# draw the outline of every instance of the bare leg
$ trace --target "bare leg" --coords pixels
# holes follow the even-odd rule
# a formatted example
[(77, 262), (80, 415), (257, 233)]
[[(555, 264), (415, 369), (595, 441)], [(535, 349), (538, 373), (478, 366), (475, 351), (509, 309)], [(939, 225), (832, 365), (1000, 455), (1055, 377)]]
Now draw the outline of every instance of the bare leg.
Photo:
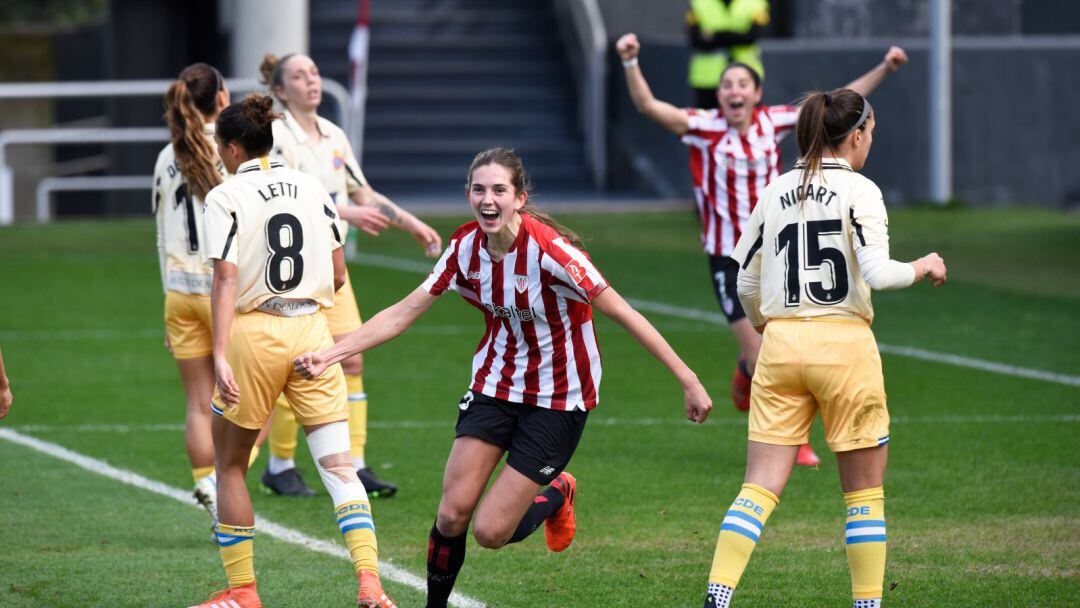
[(187, 359), (175, 359), (186, 395), (185, 442), (187, 451), (192, 468), (210, 467), (214, 465), (214, 446), (211, 430), (211, 420), (213, 416), (209, 408), (213, 393), (215, 381), (213, 364), (211, 355)]
[(882, 486), (887, 463), (888, 445), (883, 446), (836, 453), (842, 491), (846, 493)]
[(459, 536), (467, 530), (474, 511), (493, 471), (505, 453), (502, 448), (473, 437), (460, 437), (455, 440), (444, 471), (443, 492), (439, 507), (436, 525), (440, 533), (449, 537)]
[(782, 493), (785, 487), (795, 463), (795, 457), (799, 446), (773, 445), (750, 440), (747, 449), (747, 463), (744, 481), (763, 487), (779, 497)]
[(214, 438), (218, 499), (218, 516), (220, 521), (231, 526), (246, 527), (254, 526), (253, 510), (245, 481), (251, 449), (260, 431), (242, 428), (218, 416), (214, 416), (211, 424)]

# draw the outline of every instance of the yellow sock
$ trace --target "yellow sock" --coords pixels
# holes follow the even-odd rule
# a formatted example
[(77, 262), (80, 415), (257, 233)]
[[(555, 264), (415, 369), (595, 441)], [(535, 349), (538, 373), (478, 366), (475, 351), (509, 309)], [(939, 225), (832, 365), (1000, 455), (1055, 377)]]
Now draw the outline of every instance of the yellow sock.
[(778, 502), (778, 498), (770, 491), (754, 484), (744, 483), (741, 491), (725, 515), (718, 538), (709, 579), (709, 583), (716, 583), (736, 588), (765, 524)]
[(194, 482), (198, 482), (203, 479), (209, 476), (215, 472), (215, 467), (213, 465), (205, 467), (198, 467), (192, 468), (192, 473)]
[(276, 401), (269, 437), (270, 451), (272, 456), (282, 459), (290, 459), (294, 457), (297, 446), (297, 438), (298, 426), (291, 408), (283, 395)]
[(217, 527), (217, 538), (220, 552), (230, 587), (236, 587), (248, 584), (255, 581), (253, 562), (253, 547), (254, 527), (237, 527), (219, 523)]
[(258, 457), (260, 453), (260, 446), (253, 446), (249, 458), (249, 468), (254, 464)]
[(363, 570), (378, 573), (378, 549), (375, 530), (369, 502), (356, 500), (344, 503), (335, 507), (335, 514), (339, 528), (344, 537), (357, 573)]
[(350, 451), (353, 458), (363, 460), (365, 456), (365, 450), (367, 434), (368, 403), (361, 375), (345, 375), (348, 395), (349, 412), (348, 421), (350, 437)]
[(881, 486), (844, 494), (846, 509), (846, 521), (845, 532), (847, 556), (851, 573), (853, 597), (856, 600), (881, 598), (883, 593), (883, 583), (886, 559), (886, 523), (884, 517), (884, 492)]

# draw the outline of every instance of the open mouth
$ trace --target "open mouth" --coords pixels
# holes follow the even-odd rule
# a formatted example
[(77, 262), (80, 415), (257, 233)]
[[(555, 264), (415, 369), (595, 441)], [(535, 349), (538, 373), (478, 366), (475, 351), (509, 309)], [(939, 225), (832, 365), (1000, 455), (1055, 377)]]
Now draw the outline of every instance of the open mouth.
[(745, 102), (742, 100), (729, 101), (729, 107), (734, 110), (740, 109), (745, 106)]
[(487, 222), (491, 223), (497, 221), (500, 215), (497, 210), (483, 210), (483, 209), (479, 211), (480, 217)]

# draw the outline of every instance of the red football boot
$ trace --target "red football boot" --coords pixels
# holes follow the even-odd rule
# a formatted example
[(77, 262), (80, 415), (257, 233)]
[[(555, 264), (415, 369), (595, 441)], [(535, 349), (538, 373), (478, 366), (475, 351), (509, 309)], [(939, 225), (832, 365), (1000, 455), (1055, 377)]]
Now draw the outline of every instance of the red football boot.
[(750, 398), (752, 381), (750, 376), (745, 372), (746, 364), (746, 359), (740, 358), (732, 378), (732, 401), (735, 408), (741, 411), (748, 411), (750, 407)]
[(561, 508), (545, 520), (545, 535), (548, 548), (554, 552), (560, 552), (564, 550), (571, 544), (576, 532), (576, 518), (574, 510), (574, 504), (576, 493), (576, 478), (564, 470), (558, 477), (554, 479), (550, 485), (558, 490), (564, 495), (565, 499)]
[(246, 585), (230, 588), (217, 593), (208, 600), (195, 606), (188, 607), (191, 608), (262, 608), (262, 604), (256, 589), (256, 584), (254, 581)]
[(802, 466), (815, 467), (820, 464), (820, 459), (809, 443), (800, 446), (797, 454), (796, 463)]

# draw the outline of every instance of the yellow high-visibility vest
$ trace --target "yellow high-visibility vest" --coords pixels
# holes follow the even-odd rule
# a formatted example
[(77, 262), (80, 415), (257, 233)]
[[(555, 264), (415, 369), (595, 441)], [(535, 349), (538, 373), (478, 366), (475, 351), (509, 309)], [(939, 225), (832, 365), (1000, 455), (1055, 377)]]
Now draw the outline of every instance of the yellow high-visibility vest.
[[(690, 0), (691, 9), (687, 14), (688, 25), (697, 24), (704, 35), (723, 32), (748, 33), (755, 24), (764, 25), (769, 22), (769, 6), (767, 0), (732, 0), (728, 3), (721, 0)], [(727, 49), (718, 49), (712, 52), (693, 52), (689, 68), (689, 84), (694, 88), (704, 89), (715, 88), (719, 85), (720, 75), (730, 60), (748, 64), (763, 76), (764, 72), (760, 57), (760, 48), (755, 44), (734, 46)]]

